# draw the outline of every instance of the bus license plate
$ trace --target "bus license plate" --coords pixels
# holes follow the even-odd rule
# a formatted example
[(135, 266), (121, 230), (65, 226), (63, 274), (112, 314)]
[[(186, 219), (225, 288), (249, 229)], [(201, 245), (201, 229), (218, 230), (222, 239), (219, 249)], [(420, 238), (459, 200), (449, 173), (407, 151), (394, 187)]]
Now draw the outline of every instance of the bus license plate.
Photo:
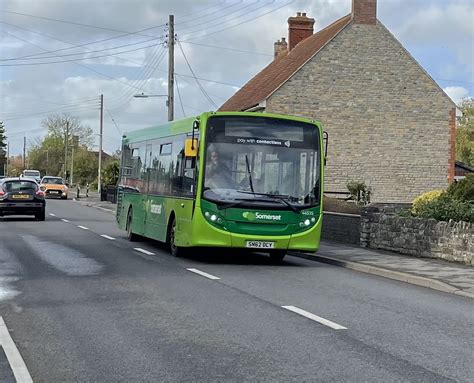
[(249, 248), (271, 249), (273, 249), (275, 244), (274, 242), (264, 241), (246, 241), (246, 247)]

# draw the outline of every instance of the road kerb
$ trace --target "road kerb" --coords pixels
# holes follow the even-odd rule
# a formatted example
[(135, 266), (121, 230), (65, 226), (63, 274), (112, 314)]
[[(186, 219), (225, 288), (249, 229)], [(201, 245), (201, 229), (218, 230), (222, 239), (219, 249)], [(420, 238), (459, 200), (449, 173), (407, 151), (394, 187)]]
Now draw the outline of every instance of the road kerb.
[(312, 260), (357, 271), (407, 283), (440, 291), (474, 299), (474, 294), (468, 293), (454, 287), (446, 283), (433, 279), (414, 275), (397, 271), (382, 268), (370, 265), (355, 262), (342, 260), (327, 256), (317, 254), (295, 253), (291, 253), (291, 255), (301, 258)]

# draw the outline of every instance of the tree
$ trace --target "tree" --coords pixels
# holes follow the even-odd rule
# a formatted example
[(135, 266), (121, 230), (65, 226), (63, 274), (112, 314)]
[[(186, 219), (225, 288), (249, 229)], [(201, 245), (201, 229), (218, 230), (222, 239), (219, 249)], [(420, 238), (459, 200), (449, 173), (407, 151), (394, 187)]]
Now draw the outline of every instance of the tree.
[(41, 140), (38, 140), (29, 151), (28, 155), (30, 167), (39, 170), (43, 175), (63, 176), (64, 172), (66, 135), (68, 144), (67, 157), (67, 174), (70, 170), (72, 153), (73, 136), (79, 136), (79, 145), (74, 150), (74, 166), (75, 180), (83, 182), (90, 182), (94, 167), (97, 176), (97, 161), (93, 155), (88, 155), (88, 149), (92, 146), (93, 140), (92, 130), (88, 126), (84, 126), (78, 119), (65, 114), (63, 115), (51, 115), (45, 118), (40, 124), (48, 130), (46, 137)]
[(7, 145), (5, 133), (5, 129), (4, 125), (2, 121), (0, 121), (0, 174), (4, 176), (4, 169), (6, 162), (7, 164), (6, 149)]
[(463, 100), (459, 106), (463, 114), (459, 121), (458, 127), (456, 133), (456, 159), (471, 166), (474, 166), (474, 98), (471, 97)]
[(105, 166), (102, 172), (103, 181), (104, 185), (116, 185), (118, 181), (120, 168), (119, 167), (119, 161), (115, 159), (111, 159)]

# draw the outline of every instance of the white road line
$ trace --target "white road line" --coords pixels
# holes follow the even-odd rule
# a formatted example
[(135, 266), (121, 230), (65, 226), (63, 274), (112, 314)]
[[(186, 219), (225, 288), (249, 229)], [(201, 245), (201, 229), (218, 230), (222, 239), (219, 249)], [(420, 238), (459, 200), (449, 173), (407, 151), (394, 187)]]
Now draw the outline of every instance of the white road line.
[(64, 222), (69, 223), (69, 220), (65, 219), (60, 219)]
[(347, 328), (336, 323), (323, 318), (311, 313), (301, 309), (294, 306), (280, 306), (283, 308), (296, 313), (324, 325), (336, 330), (342, 330), (347, 329)]
[(22, 382), (28, 383), (33, 381), (30, 374), (23, 359), (10, 335), (7, 327), (2, 317), (0, 315), (0, 344), (4, 351), (10, 365), (12, 371), (17, 382)]
[(155, 255), (155, 253), (149, 251), (141, 248), (135, 248), (133, 249), (144, 254), (149, 255)]
[(78, 227), (84, 230), (90, 230), (88, 228), (84, 226), (78, 225)]
[(188, 271), (195, 273), (210, 279), (213, 280), (219, 280), (220, 278), (207, 273), (194, 268), (187, 268)]
[(56, 215), (52, 213), (49, 213), (50, 216), (55, 217)]
[(112, 237), (107, 235), (101, 235), (101, 237), (111, 240), (115, 240), (116, 239)]

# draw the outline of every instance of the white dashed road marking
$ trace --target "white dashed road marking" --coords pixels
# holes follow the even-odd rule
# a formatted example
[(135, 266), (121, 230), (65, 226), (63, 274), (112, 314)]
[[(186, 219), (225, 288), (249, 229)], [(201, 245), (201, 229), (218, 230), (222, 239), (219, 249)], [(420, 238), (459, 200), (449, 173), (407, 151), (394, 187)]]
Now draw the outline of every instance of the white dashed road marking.
[(50, 216), (55, 217), (56, 215), (52, 213), (49, 213)]
[(141, 248), (135, 248), (133, 249), (144, 254), (149, 255), (155, 255), (155, 253), (149, 251)]
[(89, 230), (87, 227), (79, 225), (78, 227), (84, 230)]
[(213, 280), (219, 280), (220, 278), (207, 273), (194, 268), (187, 268), (188, 271), (195, 273), (210, 279)]
[(12, 371), (17, 382), (28, 383), (33, 381), (30, 374), (23, 359), (10, 335), (7, 327), (2, 317), (0, 317), (0, 344), (4, 351)]
[(296, 313), (312, 320), (336, 330), (342, 330), (347, 329), (347, 328), (336, 323), (323, 318), (311, 313), (301, 309), (294, 306), (282, 306), (282, 308), (283, 308)]
[(64, 222), (69, 223), (69, 220), (65, 219), (60, 219)]
[(112, 237), (107, 235), (101, 235), (101, 237), (111, 240), (115, 240), (116, 239)]

